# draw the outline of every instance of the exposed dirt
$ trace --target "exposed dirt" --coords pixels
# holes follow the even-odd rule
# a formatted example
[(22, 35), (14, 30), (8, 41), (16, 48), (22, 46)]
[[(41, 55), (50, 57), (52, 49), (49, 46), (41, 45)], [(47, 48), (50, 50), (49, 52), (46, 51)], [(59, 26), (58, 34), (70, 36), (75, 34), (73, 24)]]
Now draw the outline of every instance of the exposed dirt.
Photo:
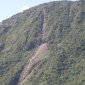
[[(23, 85), (28, 78), (30, 77), (32, 70), (34, 67), (34, 66), (38, 65), (36, 64), (46, 58), (47, 50), (48, 52), (47, 43), (45, 43), (41, 45), (40, 45), (36, 51), (36, 52), (28, 61), (26, 65), (25, 65), (23, 70), (20, 76), (20, 77), (19, 81), (17, 85)], [(42, 34), (42, 41), (46, 41), (45, 42), (47, 41), (47, 19), (46, 12), (44, 9), (43, 11), (44, 15), (43, 13), (44, 17), (42, 31), (43, 31)]]
[(25, 65), (23, 70), (20, 76), (20, 81), (19, 79), (18, 85), (23, 85), (25, 82), (30, 76), (32, 70), (34, 66), (35, 65), (40, 61), (44, 59), (45, 57), (46, 59), (47, 49), (47, 44), (45, 44), (47, 43), (43, 44), (40, 46), (39, 47), (34, 55), (35, 56), (33, 56), (29, 59), (29, 63)]
[(43, 24), (43, 29), (42, 27), (43, 34), (41, 35), (43, 35), (42, 39), (46, 41), (47, 41), (47, 15), (45, 10), (43, 10), (44, 17)]

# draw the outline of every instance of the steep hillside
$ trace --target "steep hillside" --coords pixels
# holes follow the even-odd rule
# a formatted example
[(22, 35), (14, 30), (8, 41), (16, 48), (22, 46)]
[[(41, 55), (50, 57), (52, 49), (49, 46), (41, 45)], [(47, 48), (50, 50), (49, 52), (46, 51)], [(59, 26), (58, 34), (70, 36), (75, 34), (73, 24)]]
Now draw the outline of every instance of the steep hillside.
[(39, 47), (36, 52), (34, 56), (32, 56), (24, 67), (24, 68), (20, 76), (20, 78), (18, 84), (19, 85), (23, 85), (27, 79), (29, 79), (31, 75), (31, 72), (33, 69), (34, 68), (37, 66), (39, 66), (42, 62), (42, 60), (46, 58), (47, 52), (47, 44), (45, 44), (47, 43), (43, 44), (40, 46)]
[(85, 85), (85, 7), (84, 3), (82, 3), (78, 1), (73, 2), (71, 1), (55, 1), (57, 2), (52, 2), (39, 5), (40, 6), (33, 7), (21, 13), (19, 13), (6, 20), (2, 21), (2, 23), (0, 23), (0, 85)]

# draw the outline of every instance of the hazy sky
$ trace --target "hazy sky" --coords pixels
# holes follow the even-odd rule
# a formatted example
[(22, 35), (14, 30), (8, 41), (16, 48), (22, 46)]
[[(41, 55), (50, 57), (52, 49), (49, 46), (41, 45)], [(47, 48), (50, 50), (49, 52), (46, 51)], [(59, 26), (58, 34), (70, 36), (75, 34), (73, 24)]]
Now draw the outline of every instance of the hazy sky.
[(0, 0), (0, 21), (4, 20), (4, 19), (8, 18), (17, 13), (22, 11), (23, 10), (36, 5), (47, 2), (54, 1), (58, 1), (56, 0)]

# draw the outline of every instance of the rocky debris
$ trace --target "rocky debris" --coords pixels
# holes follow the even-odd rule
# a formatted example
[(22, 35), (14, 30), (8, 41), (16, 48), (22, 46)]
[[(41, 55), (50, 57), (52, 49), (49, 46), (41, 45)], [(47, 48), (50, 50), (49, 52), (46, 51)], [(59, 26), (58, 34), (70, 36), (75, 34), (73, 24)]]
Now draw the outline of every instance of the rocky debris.
[(38, 48), (35, 54), (33, 55), (35, 56), (33, 56), (29, 59), (27, 64), (25, 65), (23, 70), (20, 76), (20, 78), (18, 84), (19, 85), (24, 85), (22, 84), (26, 82), (24, 81), (28, 79), (31, 72), (34, 67), (35, 65), (36, 67), (36, 64), (46, 58), (47, 51), (48, 47), (47, 49), (47, 43), (45, 43), (40, 46)]

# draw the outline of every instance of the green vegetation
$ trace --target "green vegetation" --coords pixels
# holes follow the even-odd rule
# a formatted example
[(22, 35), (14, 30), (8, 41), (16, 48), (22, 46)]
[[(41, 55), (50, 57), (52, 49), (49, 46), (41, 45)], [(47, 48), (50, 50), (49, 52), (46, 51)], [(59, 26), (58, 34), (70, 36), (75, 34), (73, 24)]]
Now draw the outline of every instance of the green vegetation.
[(47, 24), (47, 30), (48, 38), (47, 42), (48, 44), (48, 48), (49, 52), (48, 53), (48, 57), (44, 60), (41, 62), (43, 63), (38, 66), (38, 69), (34, 68), (32, 71), (32, 74), (30, 78), (25, 84), (26, 85), (85, 85), (85, 7), (78, 1), (73, 2), (71, 1), (58, 1), (56, 2), (46, 3), (32, 8), (16, 15), (15, 15), (8, 19), (3, 21), (2, 24), (4, 25), (0, 26), (0, 84), (3, 85), (17, 85), (21, 71), (23, 70), (23, 66), (24, 66), (28, 58), (30, 58), (34, 53), (36, 49), (39, 45), (43, 43), (43, 42), (40, 37), (42, 33), (43, 17), (44, 17), (43, 10), (47, 11), (46, 12)]

